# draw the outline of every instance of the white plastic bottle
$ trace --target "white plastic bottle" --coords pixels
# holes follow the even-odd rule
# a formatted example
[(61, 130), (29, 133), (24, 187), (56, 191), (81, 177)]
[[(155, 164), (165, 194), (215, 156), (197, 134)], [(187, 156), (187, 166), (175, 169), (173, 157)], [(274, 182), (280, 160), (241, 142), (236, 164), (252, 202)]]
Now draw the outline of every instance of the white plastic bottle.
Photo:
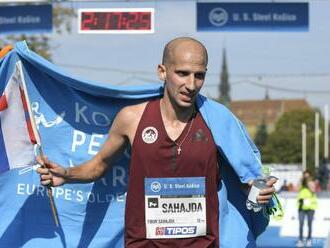
[(251, 188), (247, 199), (246, 202), (247, 209), (252, 210), (255, 212), (257, 212), (261, 210), (262, 209), (262, 205), (257, 202), (257, 198), (259, 194), (259, 193), (262, 189), (267, 188), (266, 182), (267, 184), (267, 179), (261, 178), (262, 179), (258, 179), (254, 180)]

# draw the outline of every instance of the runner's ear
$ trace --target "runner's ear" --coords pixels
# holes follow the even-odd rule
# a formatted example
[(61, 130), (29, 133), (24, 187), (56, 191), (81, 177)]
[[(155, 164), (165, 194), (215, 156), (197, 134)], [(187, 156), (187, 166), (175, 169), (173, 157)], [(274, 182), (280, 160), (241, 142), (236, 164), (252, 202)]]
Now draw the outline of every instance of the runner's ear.
[(166, 81), (166, 69), (164, 65), (160, 64), (159, 64), (157, 68), (157, 70), (158, 76), (161, 81)]

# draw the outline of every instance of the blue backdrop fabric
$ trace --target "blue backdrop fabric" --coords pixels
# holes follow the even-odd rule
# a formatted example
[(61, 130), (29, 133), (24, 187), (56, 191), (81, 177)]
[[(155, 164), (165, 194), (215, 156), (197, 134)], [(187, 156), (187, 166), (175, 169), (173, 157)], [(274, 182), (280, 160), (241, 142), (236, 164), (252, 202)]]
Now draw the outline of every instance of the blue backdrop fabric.
[[(124, 212), (130, 154), (129, 149), (113, 165), (111, 170), (101, 179), (94, 183), (84, 184), (69, 184), (52, 189), (60, 220), (60, 227), (56, 228), (52, 216), (46, 189), (39, 184), (39, 176), (35, 171), (38, 165), (11, 170), (0, 175), (0, 247), (123, 247)], [(5, 87), (15, 70), (16, 63), (21, 63), (23, 75), (31, 102), (32, 109), (41, 138), (43, 148), (49, 159), (66, 167), (74, 166), (90, 158), (96, 154), (107, 137), (110, 126), (116, 114), (122, 107), (162, 96), (163, 89), (161, 84), (153, 84), (141, 86), (114, 86), (110, 84), (84, 80), (69, 75), (56, 66), (29, 50), (25, 42), (16, 43), (15, 49), (0, 61), (0, 90), (1, 96)], [(261, 176), (261, 165), (259, 152), (247, 134), (243, 125), (226, 107), (199, 94), (197, 105), (204, 119), (211, 130), (220, 154), (220, 166), (222, 181), (219, 188), (220, 214), (220, 247), (256, 247), (255, 238), (266, 229), (269, 220), (260, 213), (254, 213), (245, 207), (246, 196), (239, 185)]]

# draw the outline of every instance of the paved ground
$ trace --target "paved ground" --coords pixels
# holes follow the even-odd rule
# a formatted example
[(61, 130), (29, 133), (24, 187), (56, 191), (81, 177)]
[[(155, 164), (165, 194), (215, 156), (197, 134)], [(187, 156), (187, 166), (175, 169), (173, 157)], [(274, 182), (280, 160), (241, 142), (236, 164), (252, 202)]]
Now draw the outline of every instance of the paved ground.
[[(288, 237), (280, 237), (279, 233), (280, 229), (279, 227), (273, 227), (269, 226), (265, 232), (258, 238), (258, 248), (292, 248), (297, 246), (295, 246), (297, 239), (298, 238)], [(311, 247), (316, 248), (323, 248), (325, 240), (326, 239), (314, 239), (312, 240), (313, 246)]]

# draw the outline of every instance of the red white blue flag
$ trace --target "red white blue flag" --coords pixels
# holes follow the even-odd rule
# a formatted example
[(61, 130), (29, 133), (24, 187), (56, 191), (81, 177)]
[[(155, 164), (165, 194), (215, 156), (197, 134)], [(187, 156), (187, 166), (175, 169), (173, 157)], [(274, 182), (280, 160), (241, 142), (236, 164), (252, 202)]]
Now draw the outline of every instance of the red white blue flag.
[(20, 62), (18, 62), (14, 72), (8, 81), (0, 98), (0, 174), (11, 169), (33, 165), (35, 161), (35, 157), (34, 146), (37, 142), (38, 135), (35, 135), (36, 132), (30, 115), (28, 99), (24, 79)]

